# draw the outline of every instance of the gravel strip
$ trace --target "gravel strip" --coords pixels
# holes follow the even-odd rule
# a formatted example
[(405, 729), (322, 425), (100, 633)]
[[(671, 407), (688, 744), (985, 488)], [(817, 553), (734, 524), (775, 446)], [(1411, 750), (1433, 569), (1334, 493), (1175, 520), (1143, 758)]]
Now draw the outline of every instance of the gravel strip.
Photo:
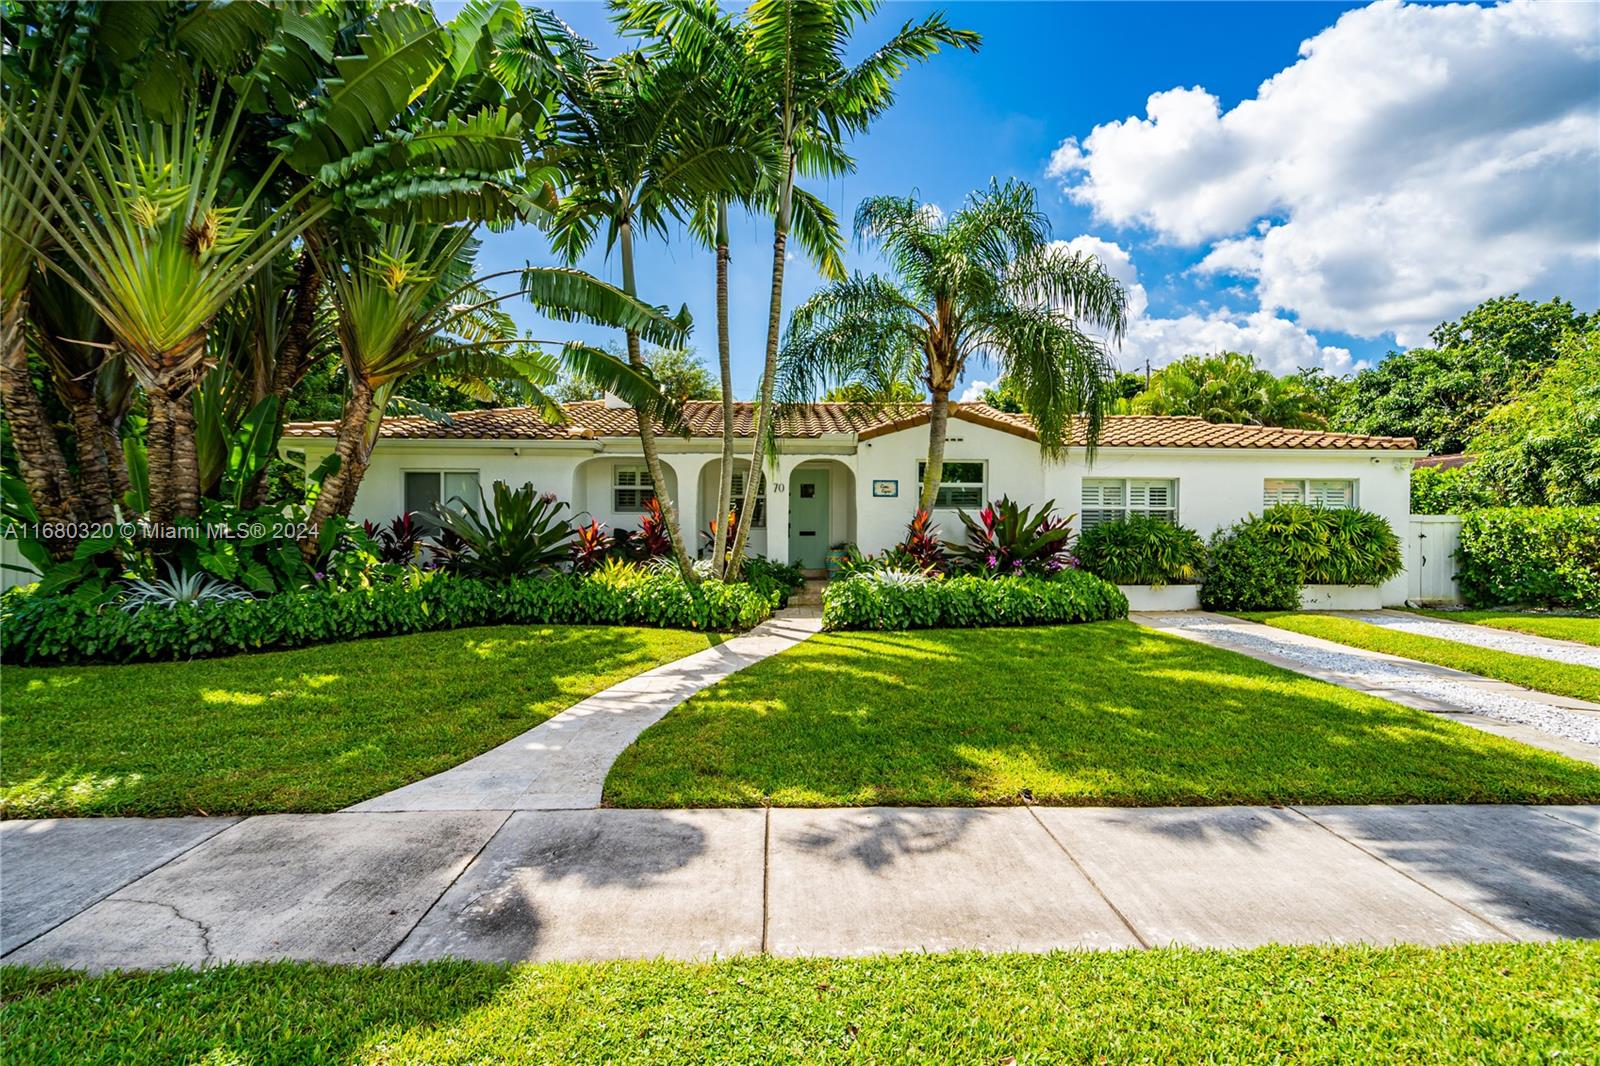
[(1376, 613), (1347, 613), (1339, 616), (1403, 632), (1555, 661), (1600, 668), (1600, 649), (1584, 646), (1559, 647), (1537, 641), (1519, 633), (1465, 623), (1429, 620), (1424, 618)]
[(1166, 627), (1194, 631), (1226, 645), (1272, 654), (1292, 662), (1345, 675), (1369, 685), (1427, 698), (1468, 712), (1536, 728), (1552, 735), (1600, 747), (1600, 717), (1484, 690), (1355, 651), (1328, 651), (1279, 636), (1268, 626), (1242, 622), (1232, 623), (1180, 615), (1162, 615), (1157, 618)]

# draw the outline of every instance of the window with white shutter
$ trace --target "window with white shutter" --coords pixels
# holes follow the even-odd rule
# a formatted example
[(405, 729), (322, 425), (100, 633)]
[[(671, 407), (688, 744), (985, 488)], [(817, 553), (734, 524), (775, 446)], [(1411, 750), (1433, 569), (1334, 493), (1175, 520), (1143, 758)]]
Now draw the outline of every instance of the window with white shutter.
[(1263, 494), (1263, 507), (1286, 503), (1303, 503), (1310, 506), (1331, 509), (1349, 509), (1357, 506), (1357, 481), (1353, 479), (1265, 479)]
[[(933, 509), (974, 509), (982, 507), (986, 501), (985, 463), (981, 461), (948, 461), (943, 464), (942, 476)], [(918, 462), (918, 484), (922, 484), (927, 475), (926, 462)]]
[(651, 476), (647, 467), (617, 466), (614, 471), (613, 492), (613, 510), (618, 513), (643, 513), (655, 495)]
[(1173, 479), (1083, 479), (1081, 490), (1080, 513), (1080, 529), (1088, 529), (1103, 522), (1123, 519), (1131, 515), (1141, 515), (1177, 524), (1177, 481)]
[[(755, 502), (755, 511), (752, 522), (752, 528), (763, 529), (766, 525), (766, 483), (764, 475), (758, 486)], [(732, 476), (732, 498), (736, 503), (744, 497), (746, 475), (744, 471), (735, 471)]]

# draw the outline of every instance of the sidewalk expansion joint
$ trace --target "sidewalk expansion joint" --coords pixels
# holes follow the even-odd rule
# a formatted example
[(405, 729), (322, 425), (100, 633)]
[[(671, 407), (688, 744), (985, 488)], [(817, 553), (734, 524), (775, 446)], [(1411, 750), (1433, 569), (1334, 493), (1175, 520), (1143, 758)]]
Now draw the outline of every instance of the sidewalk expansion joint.
[(1144, 935), (1138, 930), (1124, 912), (1113, 902), (1100, 885), (1078, 859), (1050, 829), (1038, 815), (1034, 804), (1030, 803), (1025, 806), (1030, 815), (1050, 839), (1069, 860), (1096, 893), (1117, 917), (1142, 949), (1150, 949), (1151, 945)]

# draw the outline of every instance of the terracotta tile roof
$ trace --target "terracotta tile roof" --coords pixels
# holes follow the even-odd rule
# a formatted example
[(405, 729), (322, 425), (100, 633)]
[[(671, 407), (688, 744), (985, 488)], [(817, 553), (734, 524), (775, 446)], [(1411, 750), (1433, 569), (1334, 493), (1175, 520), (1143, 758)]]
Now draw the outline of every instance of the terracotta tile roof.
[(1445, 469), (1452, 469), (1465, 466), (1472, 462), (1474, 456), (1463, 453), (1451, 453), (1424, 457), (1413, 459), (1414, 467), (1429, 467)]
[[(1110, 416), (1104, 421), (1099, 447), (1161, 447), (1378, 450), (1413, 450), (1414, 439), (1211, 423), (1194, 416)], [(414, 416), (385, 418), (379, 433), (382, 439), (572, 440), (632, 436), (638, 431), (633, 409), (607, 406), (600, 400), (566, 404), (567, 423), (548, 423), (535, 408), (494, 408), (454, 413), (449, 424)], [(786, 411), (780, 429), (782, 437), (812, 439), (828, 434), (856, 434), (862, 441), (927, 424), (928, 405), (902, 405), (874, 411), (850, 404), (816, 403)], [(1028, 416), (1003, 412), (982, 404), (953, 405), (950, 417), (1036, 440), (1036, 434)], [(719, 437), (721, 433), (721, 404), (712, 400), (686, 403), (685, 416), (691, 437)], [(333, 438), (336, 432), (336, 421), (291, 423), (284, 436), (293, 439)], [(735, 434), (747, 438), (753, 431), (755, 404), (743, 402), (734, 405)], [(1086, 441), (1086, 420), (1079, 419), (1071, 443), (1081, 447)]]

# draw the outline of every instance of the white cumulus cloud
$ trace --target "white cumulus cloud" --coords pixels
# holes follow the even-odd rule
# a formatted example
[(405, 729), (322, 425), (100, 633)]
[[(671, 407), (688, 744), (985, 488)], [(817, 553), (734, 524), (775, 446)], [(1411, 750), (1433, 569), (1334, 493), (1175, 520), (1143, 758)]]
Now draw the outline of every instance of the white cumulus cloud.
[[(1227, 110), (1203, 87), (1175, 88), (1150, 96), (1145, 114), (1097, 126), (1084, 139), (1067, 138), (1051, 158), (1049, 172), (1105, 223), (1149, 228), (1160, 241), (1206, 249), (1201, 272), (1251, 280), (1261, 312), (1291, 311), (1300, 330), (1332, 329), (1369, 337), (1392, 331), (1402, 345), (1422, 342), (1428, 329), (1491, 296), (1517, 290), (1529, 296), (1563, 295), (1590, 306), (1600, 300), (1600, 23), (1593, 4), (1514, 1), (1497, 6), (1423, 6), (1384, 1), (1350, 13), (1300, 46), (1300, 59), (1263, 83), (1254, 96)], [(1257, 329), (1255, 312), (1227, 318), (1238, 329)]]

